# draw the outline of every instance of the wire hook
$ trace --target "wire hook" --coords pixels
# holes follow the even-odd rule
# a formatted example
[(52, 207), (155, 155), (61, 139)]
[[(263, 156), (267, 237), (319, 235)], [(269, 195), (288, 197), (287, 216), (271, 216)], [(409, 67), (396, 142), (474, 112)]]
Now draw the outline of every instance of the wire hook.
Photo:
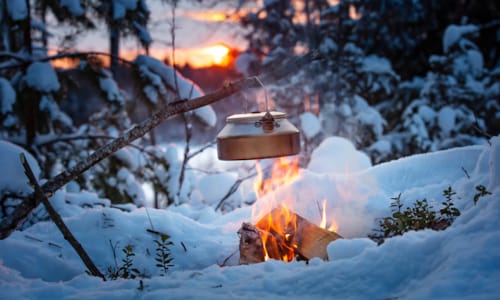
[(254, 77), (261, 86), (264, 91), (265, 99), (266, 112), (270, 113), (269, 112), (269, 107), (268, 96), (267, 91), (264, 85), (260, 79), (259, 80), (258, 76), (254, 76)]

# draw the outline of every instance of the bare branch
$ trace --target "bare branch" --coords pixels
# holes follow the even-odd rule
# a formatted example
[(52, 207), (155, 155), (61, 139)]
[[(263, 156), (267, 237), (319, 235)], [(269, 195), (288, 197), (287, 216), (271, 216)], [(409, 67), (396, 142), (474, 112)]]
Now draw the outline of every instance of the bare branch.
[(105, 277), (99, 270), (88, 255), (80, 243), (76, 239), (64, 222), (61, 217), (50, 203), (46, 195), (38, 183), (34, 174), (24, 154), (21, 154), (21, 162), (24, 168), (26, 176), (28, 177), (30, 185), (34, 188), (36, 197), (41, 200), (44, 206), (50, 217), (60, 231), (64, 237), (70, 244), (74, 249), (80, 257), (90, 272), (94, 276), (99, 277), (106, 281)]
[(187, 160), (189, 160), (201, 153), (210, 148), (217, 143), (215, 142), (217, 141), (213, 140), (196, 151), (192, 152), (188, 155)]
[(242, 182), (255, 176), (258, 173), (253, 173), (244, 177), (237, 179), (234, 184), (233, 184), (225, 195), (219, 202), (215, 208), (214, 210), (216, 211), (220, 209), (226, 200), (233, 194), (237, 191)]

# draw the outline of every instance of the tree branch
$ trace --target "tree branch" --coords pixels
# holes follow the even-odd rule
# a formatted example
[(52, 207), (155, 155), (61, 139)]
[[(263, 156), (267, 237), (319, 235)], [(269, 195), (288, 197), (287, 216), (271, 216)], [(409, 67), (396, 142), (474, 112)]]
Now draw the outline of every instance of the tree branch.
[(34, 188), (34, 192), (37, 198), (40, 199), (49, 215), (66, 240), (67, 240), (77, 253), (80, 257), (88, 269), (91, 275), (102, 278), (105, 282), (106, 281), (105, 277), (99, 270), (88, 255), (80, 243), (76, 239), (64, 222), (61, 217), (50, 203), (46, 195), (38, 183), (36, 178), (24, 154), (21, 152), (21, 162), (24, 168), (26, 176), (28, 177), (30, 185)]

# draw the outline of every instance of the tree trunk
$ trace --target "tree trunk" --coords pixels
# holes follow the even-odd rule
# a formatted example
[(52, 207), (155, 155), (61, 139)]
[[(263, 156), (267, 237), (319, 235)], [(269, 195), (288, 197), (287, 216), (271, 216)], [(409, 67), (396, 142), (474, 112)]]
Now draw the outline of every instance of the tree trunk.
[(117, 74), (118, 70), (119, 61), (118, 61), (120, 45), (119, 46), (120, 40), (120, 33), (118, 24), (114, 21), (110, 26), (110, 53), (111, 55), (110, 68), (114, 78), (116, 79)]

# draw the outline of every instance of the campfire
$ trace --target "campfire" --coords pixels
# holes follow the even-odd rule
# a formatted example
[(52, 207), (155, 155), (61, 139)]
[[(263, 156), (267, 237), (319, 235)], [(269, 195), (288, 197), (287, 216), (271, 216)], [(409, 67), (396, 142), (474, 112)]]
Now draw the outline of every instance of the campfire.
[(317, 225), (311, 222), (293, 211), (290, 203), (284, 199), (277, 199), (274, 190), (292, 183), (301, 177), (297, 158), (291, 161), (286, 158), (280, 158), (272, 165), (271, 174), (267, 179), (259, 163), (257, 166), (258, 176), (254, 183), (254, 189), (258, 198), (266, 196), (267, 205), (263, 207), (254, 206), (252, 219), (256, 221), (255, 224), (243, 223), (239, 231), (240, 239), (240, 264), (249, 264), (274, 259), (288, 262), (294, 260), (308, 260), (315, 257), (327, 259), (327, 245), (331, 242), (342, 237), (335, 232), (336, 228), (335, 220), (327, 220), (326, 213), (326, 206), (327, 200), (323, 199), (320, 206), (321, 222)]

